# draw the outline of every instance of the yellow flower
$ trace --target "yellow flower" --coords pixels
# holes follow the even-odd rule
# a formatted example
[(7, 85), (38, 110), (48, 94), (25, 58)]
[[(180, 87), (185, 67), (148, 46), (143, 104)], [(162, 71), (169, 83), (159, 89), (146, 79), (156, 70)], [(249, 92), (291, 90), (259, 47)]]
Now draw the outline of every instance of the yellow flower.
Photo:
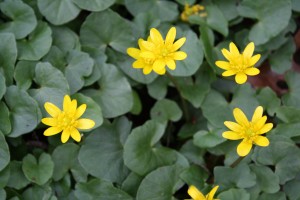
[(263, 116), (263, 108), (259, 105), (255, 110), (253, 115), (251, 121), (249, 121), (243, 112), (239, 108), (235, 108), (233, 111), (234, 119), (235, 117), (236, 122), (226, 121), (224, 122), (225, 126), (231, 130), (223, 132), (223, 137), (227, 139), (234, 140), (238, 140), (243, 139), (241, 143), (237, 146), (237, 152), (239, 156), (244, 156), (248, 155), (251, 149), (253, 144), (260, 146), (264, 146), (264, 147), (269, 145), (269, 140), (264, 136), (262, 134), (266, 133), (272, 129), (273, 125), (272, 123), (266, 123), (267, 117)]
[(202, 17), (204, 17), (208, 15), (204, 12), (200, 13), (200, 12), (205, 10), (205, 7), (201, 5), (198, 4), (191, 6), (189, 4), (185, 4), (185, 6), (183, 12), (181, 13), (181, 17), (182, 21), (188, 21), (188, 17), (192, 15), (196, 15), (198, 14)]
[(242, 54), (240, 54), (240, 53), (236, 46), (232, 41), (229, 46), (230, 50), (229, 52), (227, 49), (222, 49), (222, 53), (224, 56), (228, 61), (216, 61), (216, 65), (220, 68), (227, 70), (221, 74), (224, 76), (230, 76), (235, 75), (235, 80), (238, 84), (242, 84), (246, 82), (247, 80), (247, 75), (252, 76), (256, 75), (260, 73), (259, 69), (258, 69), (253, 66), (257, 63), (261, 56), (258, 54), (252, 56), (254, 51), (255, 46), (253, 42), (250, 42), (246, 47)]
[(49, 102), (45, 102), (44, 106), (47, 112), (50, 114), (51, 118), (43, 118), (41, 122), (51, 127), (45, 130), (44, 133), (45, 136), (51, 136), (62, 132), (61, 139), (62, 143), (67, 142), (70, 136), (76, 141), (79, 142), (81, 139), (81, 135), (77, 129), (89, 129), (95, 126), (95, 122), (90, 119), (78, 119), (82, 116), (86, 109), (86, 104), (83, 104), (77, 108), (77, 100), (71, 100), (70, 96), (65, 95), (63, 103), (63, 110), (61, 110), (55, 105)]
[(138, 43), (140, 49), (134, 48), (128, 48), (127, 53), (132, 57), (137, 60), (133, 63), (133, 68), (142, 68), (144, 74), (149, 74), (152, 70), (158, 74), (162, 75), (166, 73), (166, 65), (169, 69), (174, 70), (176, 66), (175, 60), (184, 60), (187, 56), (186, 52), (180, 51), (177, 50), (185, 43), (186, 39), (185, 36), (181, 38), (175, 42), (174, 42), (176, 35), (176, 28), (172, 27), (168, 32), (165, 41), (162, 37), (160, 33), (157, 29), (153, 28), (150, 31), (150, 35), (147, 41), (140, 39)]
[(217, 200), (219, 199), (214, 199), (214, 196), (219, 186), (215, 186), (205, 197), (195, 186), (191, 185), (188, 190), (188, 194), (192, 197), (193, 200)]

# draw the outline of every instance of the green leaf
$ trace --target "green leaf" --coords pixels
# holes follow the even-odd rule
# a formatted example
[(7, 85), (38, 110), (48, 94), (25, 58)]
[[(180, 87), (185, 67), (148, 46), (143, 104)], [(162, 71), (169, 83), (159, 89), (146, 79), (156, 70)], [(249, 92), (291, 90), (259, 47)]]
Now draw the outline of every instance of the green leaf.
[[(6, 0), (0, 4), (0, 8), (3, 14), (5, 14), (8, 18), (12, 20), (12, 21), (0, 24), (0, 31), (3, 32), (7, 32), (12, 33), (14, 34), (16, 39), (19, 39), (24, 38), (30, 33), (33, 31), (37, 24), (37, 22), (34, 11), (31, 7), (19, 0)], [(2, 40), (0, 41), (4, 41), (6, 40)]]
[(77, 158), (78, 154), (79, 148), (76, 144), (72, 143), (68, 143), (59, 146), (55, 148), (52, 154), (52, 159), (54, 164), (53, 175), (53, 179), (56, 181), (62, 179), (73, 166)]
[(202, 63), (203, 59), (203, 51), (201, 45), (197, 36), (194, 32), (189, 30), (189, 31), (183, 33), (182, 36), (186, 37), (186, 41), (184, 45), (180, 48), (180, 51), (182, 51), (186, 52), (187, 56), (188, 57), (184, 60), (180, 61), (176, 61), (176, 69), (173, 71), (169, 70), (170, 74), (174, 76), (189, 76), (194, 74), (199, 68)]
[(17, 84), (18, 88), (25, 90), (28, 90), (30, 87), (35, 74), (35, 67), (37, 63), (36, 61), (19, 61), (16, 66), (14, 74), (14, 78)]
[(118, 199), (127, 200), (133, 200), (133, 198), (129, 195), (123, 191), (119, 189), (114, 187), (111, 183), (103, 180), (97, 179), (93, 179), (86, 183), (80, 183), (76, 184), (75, 196), (79, 199), (90, 200), (96, 200), (94, 199), (103, 200), (114, 200)]
[(205, 165), (204, 156), (204, 155), (206, 151), (197, 147), (194, 145), (192, 140), (188, 140), (187, 142), (183, 144), (180, 150), (180, 152), (185, 158), (189, 160), (190, 163), (194, 163), (198, 165), (203, 166)]
[(196, 165), (193, 165), (191, 166), (185, 170), (180, 174), (180, 178), (186, 183), (189, 185), (193, 185), (197, 187), (198, 188), (203, 188), (205, 185), (205, 181), (206, 181), (208, 177), (208, 173), (205, 169), (200, 167)]
[(70, 93), (73, 94), (81, 89), (84, 85), (84, 78), (89, 76), (92, 72), (94, 64), (94, 62), (92, 58), (90, 58), (88, 54), (80, 51), (78, 51), (72, 50), (67, 56), (67, 58), (68, 64), (65, 69), (65, 76), (69, 84), (70, 88)]
[(1, 109), (0, 116), (0, 122), (1, 126), (0, 127), (0, 131), (5, 135), (9, 134), (10, 133), (12, 128), (11, 126), (10, 113), (8, 108), (4, 102), (0, 101), (0, 111)]
[(100, 90), (90, 89), (84, 90), (83, 93), (92, 98), (100, 105), (103, 113), (103, 117), (110, 118), (118, 116), (130, 111), (132, 107), (133, 103), (132, 91), (130, 85), (125, 77), (119, 72), (115, 66), (108, 64), (105, 65), (101, 66), (100, 70), (103, 75), (98, 81), (98, 85), (100, 86)]
[(267, 110), (270, 115), (274, 115), (275, 112), (278, 107), (280, 106), (281, 102), (279, 98), (277, 96), (275, 92), (271, 89), (267, 87), (262, 89), (261, 89), (258, 94), (257, 97), (258, 100), (260, 105), (266, 110)]
[(6, 199), (6, 191), (4, 189), (0, 189), (0, 199)]
[(243, 163), (239, 163), (235, 168), (220, 166), (215, 167), (214, 170), (215, 180), (215, 184), (222, 186), (222, 188), (227, 189), (235, 187), (242, 188), (248, 188), (254, 186), (256, 183), (256, 174), (251, 171), (249, 166), (248, 165)]
[(32, 187), (30, 187), (23, 192), (22, 195), (22, 200), (39, 200), (43, 199), (50, 200), (57, 200), (57, 199), (54, 195), (52, 190), (51, 187), (47, 186), (42, 187), (40, 186), (35, 185)]
[(288, 106), (292, 106), (298, 108), (300, 108), (299, 102), (300, 100), (300, 81), (299, 83), (300, 75), (297, 73), (295, 73), (291, 71), (290, 71), (285, 74), (285, 79), (288, 85), (289, 91), (289, 92), (284, 95), (283, 94), (282, 100), (283, 104)]
[(141, 113), (142, 109), (142, 103), (138, 93), (137, 92), (133, 90), (133, 106), (130, 112), (135, 115), (139, 115)]
[(168, 85), (170, 81), (166, 76), (161, 76), (159, 77), (149, 84), (147, 84), (147, 88), (148, 92), (151, 97), (156, 99), (159, 100), (163, 99), (166, 95), (167, 93)]
[(65, 1), (57, 0), (38, 0), (38, 6), (39, 10), (44, 17), (50, 22), (55, 25), (61, 25), (66, 23), (74, 19), (79, 15), (80, 9), (74, 4), (72, 0), (63, 0)]
[(226, 200), (250, 200), (250, 195), (246, 190), (242, 189), (237, 189), (231, 188), (233, 189), (230, 189), (219, 194), (218, 197), (219, 199)]
[(34, 80), (36, 84), (40, 86), (38, 89), (30, 89), (29, 92), (32, 97), (36, 99), (39, 104), (40, 107), (43, 112), (43, 116), (47, 115), (46, 114), (46, 113), (43, 108), (44, 108), (44, 103), (46, 102), (50, 102), (56, 105), (62, 105), (62, 103), (64, 95), (69, 94), (69, 87), (68, 83), (63, 74), (61, 71), (53, 67), (51, 64), (47, 63), (41, 63), (41, 62), (36, 65), (35, 72), (35, 76)]
[(261, 194), (257, 200), (275, 200), (273, 199), (280, 200), (286, 200), (286, 196), (285, 193), (281, 192), (276, 192), (278, 193), (271, 194), (265, 193)]
[(160, 166), (169, 165), (175, 162), (176, 158), (176, 153), (172, 150), (168, 148), (159, 146), (157, 144), (160, 139), (164, 134), (165, 126), (154, 121), (148, 121), (143, 125), (132, 130), (132, 131), (125, 143), (124, 150), (124, 157), (125, 165), (134, 172), (140, 175), (144, 175)]
[(144, 178), (139, 187), (136, 198), (138, 200), (153, 199), (160, 200), (173, 199), (173, 195), (183, 184), (179, 177), (180, 173), (185, 169), (180, 166), (176, 165), (172, 165), (170, 166), (166, 166), (158, 168), (155, 170), (151, 172)]
[(124, 117), (114, 121), (114, 123), (112, 124), (105, 123), (99, 128), (93, 131), (85, 140), (83, 145), (80, 150), (78, 159), (81, 164), (86, 171), (92, 175), (103, 180), (107, 180), (113, 182), (121, 183), (125, 178), (129, 172), (127, 168), (124, 164), (123, 155), (123, 147), (126, 139), (130, 131), (131, 127), (131, 123)]
[(27, 179), (39, 185), (43, 185), (52, 177), (54, 166), (54, 164), (50, 155), (45, 153), (42, 153), (37, 161), (35, 157), (31, 154), (29, 154), (23, 158), (23, 162), (22, 169)]
[(125, 191), (129, 194), (133, 196), (136, 196), (137, 191), (139, 186), (143, 179), (143, 177), (136, 174), (137, 173), (131, 172), (126, 178), (123, 182), (122, 185), (121, 189)]
[[(251, 28), (249, 35), (249, 40), (254, 42), (256, 46), (257, 45), (263, 44), (267, 42), (271, 39), (279, 34), (283, 29), (287, 27), (291, 16), (291, 1), (289, 0), (266, 1), (256, 0), (245, 0), (239, 5), (238, 10), (241, 16), (250, 18), (254, 18), (259, 21)], [(272, 22), (276, 21), (276, 23)]]
[(236, 2), (235, 0), (225, 0), (227, 1), (219, 0), (213, 0), (213, 3), (218, 6), (218, 7), (222, 12), (225, 18), (229, 21), (236, 19), (238, 17), (238, 13), (237, 9)]
[(62, 51), (65, 53), (66, 53), (71, 50), (80, 50), (80, 45), (79, 36), (69, 28), (64, 26), (60, 26), (56, 27), (57, 26), (53, 26), (51, 27), (52, 31), (53, 41), (53, 45), (57, 47)]
[(229, 31), (228, 30), (228, 22), (225, 17), (221, 11), (217, 6), (213, 5), (209, 5), (205, 7), (205, 9), (207, 12), (207, 23), (209, 27), (217, 31), (222, 34), (222, 35), (226, 37), (227, 36)]
[(35, 129), (36, 127), (40, 122), (41, 116), (41, 112), (36, 101), (25, 91), (23, 91), (19, 89), (15, 86), (11, 86), (7, 88), (7, 91), (5, 95), (5, 101), (10, 111), (11, 118), (12, 124), (12, 130), (9, 135), (11, 137), (17, 137), (24, 134), (29, 132)]
[(292, 4), (292, 9), (295, 11), (300, 12), (300, 2), (297, 0), (291, 0)]
[[(91, 98), (80, 93), (78, 93), (71, 96), (77, 100), (78, 105), (85, 104), (87, 105), (86, 111), (84, 113), (81, 117), (82, 118), (86, 118), (91, 119), (95, 122), (95, 126), (92, 128), (94, 129), (102, 125), (103, 121), (102, 111), (100, 106)], [(85, 131), (83, 130), (82, 130), (83, 132)]]
[[(80, 37), (81, 41), (84, 46), (99, 48), (103, 47), (107, 47), (108, 45), (114, 49), (114, 50), (126, 53), (126, 49), (132, 45), (134, 39), (132, 35), (132, 30), (130, 25), (128, 21), (123, 18), (118, 14), (111, 10), (107, 10), (105, 11), (92, 13), (87, 17), (80, 30)], [(98, 25), (101, 24), (101, 26)]]
[(200, 130), (202, 131), (199, 131), (194, 134), (194, 138), (193, 143), (197, 146), (201, 148), (209, 148), (214, 147), (221, 143), (225, 141), (225, 140), (221, 135), (222, 130), (216, 130), (208, 132), (209, 131)]
[(289, 37), (289, 40), (283, 45), (273, 53), (271, 54), (270, 59), (270, 64), (273, 71), (279, 74), (282, 74), (291, 68), (293, 55), (296, 49), (295, 43), (292, 37)]
[(10, 154), (8, 144), (7, 144), (4, 136), (1, 131), (0, 134), (0, 171), (4, 169), (9, 163), (10, 161)]
[(27, 186), (30, 182), (25, 176), (22, 170), (22, 162), (18, 161), (14, 161), (10, 162), (10, 175), (9, 180), (7, 184), (7, 186), (15, 189), (19, 190)]
[(6, 91), (6, 87), (5, 78), (1, 72), (0, 75), (0, 101), (4, 95)]
[[(281, 120), (286, 123), (296, 123), (300, 121), (300, 108), (296, 108), (291, 106), (280, 106), (275, 109), (276, 117), (277, 117)], [(285, 125), (283, 124), (278, 124), (281, 125)]]
[(11, 85), (13, 82), (13, 80), (14, 68), (17, 57), (17, 50), (16, 41), (14, 35), (10, 33), (0, 33), (0, 42), (1, 40), (0, 47), (0, 68), (5, 78), (6, 82), (7, 85)]
[(296, 200), (300, 198), (299, 187), (300, 189), (300, 181), (299, 179), (295, 179), (293, 180), (288, 182), (283, 186), (283, 190), (289, 198), (289, 199), (294, 200)]
[(182, 112), (180, 108), (177, 104), (177, 103), (171, 100), (167, 99), (164, 99), (157, 101), (152, 108), (150, 112), (151, 118), (156, 121), (159, 122), (166, 122), (169, 120), (174, 122), (179, 121), (182, 116)]
[(44, 22), (39, 22), (35, 30), (29, 35), (28, 39), (25, 39), (17, 42), (18, 52), (18, 59), (23, 60), (31, 60), (36, 61), (40, 60), (43, 56), (47, 54), (50, 49), (52, 42), (52, 38), (51, 36), (52, 32), (49, 26)]
[(1, 170), (0, 171), (0, 188), (4, 188), (7, 184), (9, 180), (10, 176), (10, 165), (7, 165), (7, 167)]
[(101, 11), (106, 9), (115, 3), (115, 0), (73, 0), (73, 1), (79, 8), (90, 11)]

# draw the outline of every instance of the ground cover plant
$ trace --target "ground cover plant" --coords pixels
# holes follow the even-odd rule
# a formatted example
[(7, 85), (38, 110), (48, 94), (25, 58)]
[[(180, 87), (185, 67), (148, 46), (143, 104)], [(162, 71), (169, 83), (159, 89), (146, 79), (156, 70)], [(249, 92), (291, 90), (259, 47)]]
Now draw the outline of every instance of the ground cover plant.
[(0, 199), (21, 200), (83, 200), (176, 200), (190, 199), (199, 200), (300, 200), (300, 73), (300, 1), (296, 0), (169, 0), (0, 0)]

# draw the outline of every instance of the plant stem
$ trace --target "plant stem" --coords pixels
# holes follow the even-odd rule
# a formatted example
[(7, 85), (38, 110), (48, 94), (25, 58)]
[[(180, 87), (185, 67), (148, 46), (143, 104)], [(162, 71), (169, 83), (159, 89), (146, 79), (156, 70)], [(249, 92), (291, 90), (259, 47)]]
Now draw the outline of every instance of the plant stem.
[(234, 161), (230, 166), (232, 168), (236, 167), (243, 159), (245, 157), (240, 157)]
[(183, 109), (184, 116), (187, 122), (188, 120), (189, 122), (189, 114), (186, 102), (181, 93), (180, 88), (175, 78), (167, 71), (166, 72), (166, 73), (170, 80), (173, 84), (177, 90), (179, 94), (181, 101)]

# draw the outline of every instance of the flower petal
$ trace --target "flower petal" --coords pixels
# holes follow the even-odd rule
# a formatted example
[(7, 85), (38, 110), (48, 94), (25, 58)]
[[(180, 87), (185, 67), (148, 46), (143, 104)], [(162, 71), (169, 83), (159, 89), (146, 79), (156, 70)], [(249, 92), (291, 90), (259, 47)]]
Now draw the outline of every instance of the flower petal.
[(234, 56), (239, 56), (240, 54), (238, 49), (234, 43), (232, 42), (230, 42), (229, 49), (230, 49), (230, 53)]
[(237, 150), (238, 155), (243, 157), (249, 154), (250, 151), (252, 147), (252, 143), (246, 142), (244, 140), (238, 145)]
[(164, 68), (160, 70), (154, 70), (157, 74), (162, 75), (164, 75), (166, 73), (166, 69)]
[(127, 54), (135, 59), (138, 59), (140, 54), (140, 50), (136, 48), (128, 48), (127, 50)]
[(47, 129), (46, 129), (43, 134), (46, 136), (50, 136), (60, 133), (62, 130), (62, 128), (58, 127), (51, 127)]
[(178, 49), (182, 47), (186, 40), (186, 38), (184, 37), (179, 39), (172, 45), (171, 51), (174, 52), (178, 50)]
[(78, 119), (77, 121), (78, 123), (76, 127), (76, 128), (81, 129), (90, 129), (94, 127), (95, 126), (95, 122), (93, 120), (89, 119), (81, 118), (83, 119)]
[(144, 68), (145, 67), (145, 63), (143, 59), (144, 58), (142, 58), (137, 60), (133, 63), (132, 67), (137, 69)]
[(152, 59), (155, 59), (155, 54), (153, 52), (147, 51), (143, 51), (142, 53), (141, 51), (140, 57)]
[(49, 102), (46, 102), (44, 105), (45, 109), (50, 115), (50, 116), (55, 118), (56, 117), (61, 113), (61, 110), (55, 105)]
[(184, 52), (182, 51), (178, 51), (173, 53), (169, 56), (173, 56), (171, 57), (175, 60), (184, 60), (187, 56), (188, 55)]
[(216, 61), (215, 64), (220, 68), (225, 70), (229, 70), (230, 68), (230, 63), (225, 61)]
[(70, 109), (71, 103), (71, 99), (69, 95), (65, 95), (64, 97), (63, 104), (63, 111), (68, 111)]
[(176, 28), (174, 27), (172, 27), (168, 32), (166, 36), (165, 43), (165, 44), (169, 44), (167, 45), (172, 44), (173, 44), (174, 41), (176, 36)]
[(146, 75), (150, 74), (152, 70), (152, 67), (150, 65), (146, 65), (143, 69), (143, 73)]
[(222, 76), (226, 77), (231, 76), (236, 74), (236, 72), (232, 70), (228, 70), (224, 72), (223, 71)]
[(250, 62), (249, 65), (252, 66), (253, 66), (257, 63), (261, 56), (262, 55), (258, 54), (250, 58)]
[(248, 68), (244, 70), (244, 72), (245, 74), (253, 76), (259, 74), (260, 72), (261, 71), (257, 68), (251, 67), (252, 68)]
[(155, 44), (151, 42), (147, 41), (142, 41), (140, 42), (141, 48), (142, 49), (144, 50), (141, 52), (146, 51), (154, 51), (155, 49)]
[(42, 121), (42, 123), (46, 124), (44, 125), (52, 126), (56, 126), (57, 124), (57, 119), (55, 118), (44, 118), (40, 121)]
[(63, 131), (61, 135), (61, 139), (62, 143), (66, 143), (68, 140), (71, 134), (71, 133), (70, 129), (67, 129), (63, 130)]
[(234, 117), (238, 124), (245, 126), (246, 126), (250, 123), (249, 122), (246, 116), (241, 109), (237, 108), (236, 107), (233, 111), (233, 113)]
[(193, 198), (191, 199), (200, 200), (206, 200), (205, 196), (198, 190), (195, 186), (191, 185), (188, 190), (188, 194)]
[(239, 84), (242, 84), (246, 82), (247, 80), (247, 75), (244, 73), (238, 72), (240, 73), (237, 73), (235, 77), (235, 81)]
[(255, 125), (255, 130), (257, 130), (257, 131), (261, 130), (263, 126), (264, 126), (267, 119), (267, 118), (268, 117), (264, 116), (262, 117), (258, 120), (255, 122), (254, 127)]
[(269, 145), (269, 141), (268, 138), (267, 138), (263, 136), (258, 136), (254, 141), (255, 144), (259, 146), (264, 146), (264, 147)]
[(242, 126), (237, 123), (229, 121), (225, 121), (224, 124), (226, 127), (235, 132), (239, 132), (243, 129)]
[(146, 49), (143, 45), (143, 42), (146, 41), (140, 38), (138, 41), (138, 44), (141, 51), (146, 51)]
[(170, 59), (168, 59), (166, 63), (166, 65), (167, 65), (169, 69), (174, 70), (175, 70), (176, 66), (176, 64), (174, 60)]
[(219, 187), (220, 186), (215, 186), (208, 194), (206, 199), (209, 200), (214, 200), (214, 196)]
[(71, 136), (75, 141), (80, 142), (81, 140), (81, 136), (78, 130), (74, 128), (73, 128), (70, 130)]
[(263, 107), (262, 106), (258, 106), (255, 110), (253, 115), (251, 121), (254, 123), (262, 117), (263, 113)]
[(156, 60), (153, 65), (153, 70), (156, 71), (160, 71), (164, 68), (165, 68), (166, 63), (161, 59), (157, 60)]
[(231, 53), (226, 49), (224, 47), (221, 51), (223, 55), (226, 59), (230, 61), (232, 57)]
[(227, 139), (233, 140), (237, 140), (241, 139), (240, 135), (238, 133), (231, 131), (227, 131), (223, 132), (222, 136)]
[(162, 37), (160, 33), (157, 29), (153, 28), (151, 28), (150, 32), (150, 36), (153, 43), (158, 44), (163, 44), (163, 42), (164, 42)]
[(253, 54), (255, 46), (253, 42), (250, 42), (246, 47), (244, 50), (243, 55), (248, 58), (250, 58)]
[(264, 125), (260, 130), (260, 134), (263, 134), (268, 132), (273, 128), (273, 124), (272, 123), (268, 123)]
[(75, 120), (82, 116), (85, 111), (86, 111), (87, 105), (85, 104), (81, 104), (83, 105), (80, 105), (77, 109), (75, 114), (74, 117)]

